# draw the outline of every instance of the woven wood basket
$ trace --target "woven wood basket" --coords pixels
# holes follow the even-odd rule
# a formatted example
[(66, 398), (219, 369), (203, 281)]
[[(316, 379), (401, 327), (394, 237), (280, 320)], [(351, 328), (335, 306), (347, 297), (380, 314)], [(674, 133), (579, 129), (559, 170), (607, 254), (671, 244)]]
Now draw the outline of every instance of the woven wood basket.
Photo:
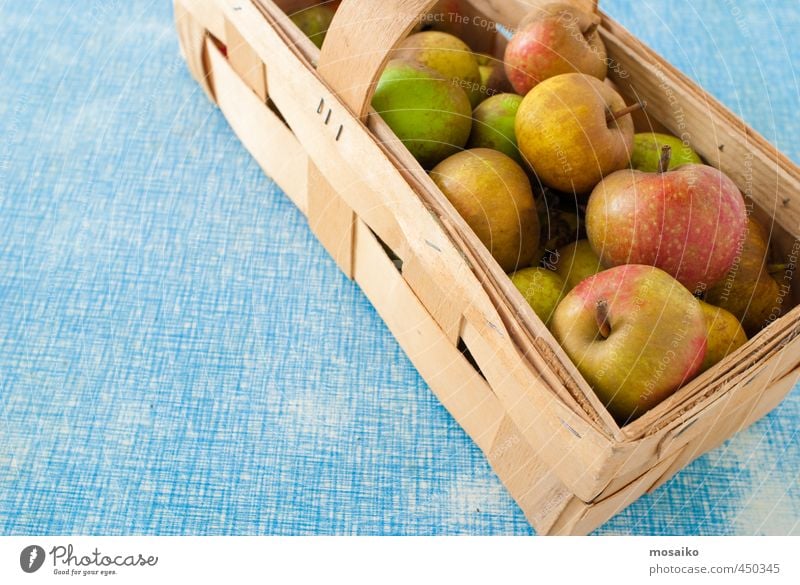
[[(800, 308), (791, 309), (730, 356), (634, 422), (620, 428), (493, 258), (383, 121), (370, 108), (372, 91), (390, 51), (435, 4), (435, 0), (343, 1), (320, 52), (286, 16), (314, 2), (258, 0), (175, 0), (175, 17), (183, 54), (194, 77), (224, 114), (246, 148), (308, 218), (309, 225), (344, 273), (358, 283), (435, 394), (482, 450), (492, 466), (539, 534), (586, 534), (648, 491), (657, 487), (690, 462), (772, 410), (793, 387), (800, 374)], [(728, 174), (752, 203), (753, 213), (771, 229), (771, 247), (776, 254), (797, 256), (800, 231), (800, 170), (748, 126), (602, 12), (601, 32), (611, 60), (610, 77), (626, 100), (646, 99), (648, 113), (635, 116), (638, 129), (664, 129), (679, 136), (689, 131), (693, 146), (706, 161)], [(495, 21), (512, 30), (533, 3), (508, 0), (462, 0), (457, 33), (476, 50), (502, 56), (505, 39), (492, 28)], [(596, 11), (593, 0), (572, 0)], [(789, 292), (787, 307), (798, 304)]]

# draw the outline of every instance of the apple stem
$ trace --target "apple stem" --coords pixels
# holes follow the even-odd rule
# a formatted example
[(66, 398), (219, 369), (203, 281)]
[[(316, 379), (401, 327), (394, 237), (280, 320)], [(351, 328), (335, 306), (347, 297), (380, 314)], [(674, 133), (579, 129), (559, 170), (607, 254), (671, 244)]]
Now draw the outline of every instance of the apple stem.
[(598, 326), (599, 332), (603, 339), (607, 339), (611, 332), (609, 321), (609, 309), (607, 301), (600, 299), (596, 305), (596, 321)]
[(592, 23), (582, 32), (583, 36), (587, 38), (591, 36), (598, 28), (600, 24), (599, 20), (598, 22), (594, 22)]
[(777, 274), (787, 271), (790, 265), (783, 263), (785, 264), (767, 264), (767, 271), (771, 276), (775, 276)]
[(620, 110), (616, 112), (609, 111), (606, 116), (606, 122), (609, 123), (635, 111), (646, 108), (646, 103), (641, 101), (638, 102)]
[(659, 162), (658, 172), (663, 173), (667, 171), (669, 167), (671, 160), (671, 147), (668, 145), (664, 145), (661, 150), (661, 156)]

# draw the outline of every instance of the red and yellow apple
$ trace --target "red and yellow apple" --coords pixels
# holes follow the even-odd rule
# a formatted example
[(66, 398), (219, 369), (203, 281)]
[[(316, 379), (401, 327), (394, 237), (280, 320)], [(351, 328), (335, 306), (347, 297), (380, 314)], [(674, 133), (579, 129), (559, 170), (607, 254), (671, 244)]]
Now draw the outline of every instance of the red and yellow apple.
[(605, 79), (608, 67), (605, 47), (597, 31), (600, 20), (599, 15), (586, 13), (568, 3), (551, 3), (538, 8), (525, 18), (507, 46), (504, 59), (507, 77), (518, 94), (525, 95), (540, 82), (557, 75), (574, 72), (587, 74), (601, 80)]
[(567, 294), (555, 310), (551, 322), (552, 332), (606, 407), (620, 424), (625, 424), (659, 403), (697, 374), (705, 356), (707, 331), (705, 317), (699, 301), (671, 276), (656, 267), (640, 265), (624, 265), (606, 270), (584, 280)]
[(662, 268), (693, 292), (705, 290), (719, 282), (731, 268), (746, 230), (747, 216), (744, 199), (733, 181), (717, 169), (705, 165), (685, 164), (672, 171), (649, 173), (627, 169), (609, 175), (594, 189), (589, 199), (586, 216), (587, 234), (592, 246), (607, 267), (628, 264), (646, 264)]

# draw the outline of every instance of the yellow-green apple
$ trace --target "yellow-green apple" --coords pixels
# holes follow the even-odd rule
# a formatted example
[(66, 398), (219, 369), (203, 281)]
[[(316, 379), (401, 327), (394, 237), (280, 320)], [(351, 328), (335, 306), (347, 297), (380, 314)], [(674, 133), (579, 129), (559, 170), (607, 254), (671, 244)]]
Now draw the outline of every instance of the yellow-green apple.
[(559, 275), (547, 269), (539, 267), (529, 267), (510, 274), (510, 279), (534, 311), (544, 323), (548, 326), (553, 312), (562, 299), (566, 291), (565, 283)]
[[(747, 214), (743, 197), (731, 179), (713, 167), (695, 164), (685, 164), (672, 171), (649, 173), (627, 169), (609, 175), (593, 190), (587, 206), (586, 221), (588, 238), (604, 265), (647, 264), (659, 267), (677, 279), (691, 291), (703, 291), (720, 281), (732, 266), (747, 225)], [(668, 169), (670, 147), (665, 147), (661, 168)]]
[(752, 336), (771, 321), (780, 316), (782, 310), (783, 298), (781, 287), (768, 271), (766, 264), (768, 253), (768, 237), (762, 226), (750, 217), (741, 249), (728, 273), (714, 286), (710, 287), (705, 298), (708, 303), (725, 309), (739, 319), (748, 335)]
[(705, 371), (719, 362), (729, 354), (746, 343), (748, 339), (740, 323), (734, 315), (725, 310), (700, 301), (706, 321), (707, 331), (707, 349), (705, 357), (701, 365), (700, 372)]
[(660, 133), (648, 132), (634, 134), (633, 150), (631, 157), (631, 168), (646, 172), (655, 172), (659, 171), (659, 165), (664, 145), (671, 146), (671, 156), (668, 170), (673, 170), (679, 166), (689, 163), (702, 164), (702, 160), (692, 148), (677, 137)]
[(541, 83), (526, 95), (518, 110), (515, 127), (518, 144), (524, 158), (532, 167), (538, 177), (545, 185), (561, 191), (580, 194), (587, 193), (607, 174), (627, 167), (629, 163), (634, 131), (631, 115), (627, 114), (634, 106), (627, 107), (622, 97), (600, 80), (584, 74), (572, 73), (553, 77)]
[(327, 32), (333, 19), (335, 13), (335, 9), (328, 5), (316, 5), (293, 13), (290, 18), (311, 41), (319, 48), (321, 48)]
[(551, 3), (537, 8), (523, 20), (518, 30), (507, 45), (504, 58), (507, 77), (518, 94), (525, 95), (540, 82), (557, 75), (574, 72), (588, 74), (600, 80), (605, 79), (608, 67), (605, 47), (597, 30), (600, 20), (599, 15), (588, 13), (566, 3)]
[(451, 34), (438, 31), (426, 31), (411, 35), (401, 42), (392, 53), (392, 58), (408, 60), (422, 65), (438, 72), (440, 76), (450, 81), (466, 93), (473, 108), (478, 105), (484, 96), (481, 93), (481, 78), (477, 59), (468, 46), (458, 38)]
[(393, 60), (388, 63), (379, 80), (372, 102), (375, 111), (382, 117), (422, 166), (429, 169), (447, 157), (462, 149), (468, 140), (472, 125), (471, 106), (465, 93), (449, 81), (442, 78), (434, 71), (419, 64), (401, 60)]
[(659, 268), (641, 265), (625, 265), (606, 270), (586, 279), (568, 293), (555, 310), (551, 323), (551, 331), (619, 424), (624, 424), (637, 417), (669, 396), (697, 373), (706, 354), (706, 324), (700, 302), (677, 281)]
[(583, 239), (560, 248), (557, 252), (554, 266), (555, 270), (563, 279), (566, 284), (567, 290), (570, 290), (587, 278), (603, 270), (600, 260), (588, 241)]
[(539, 222), (530, 182), (522, 168), (509, 157), (497, 151), (489, 149), (471, 149), (456, 154), (443, 161), (431, 171), (431, 176), (438, 186), (504, 270), (510, 272), (529, 266), (538, 246), (539, 236)]
[(489, 148), (500, 151), (509, 156), (519, 164), (523, 164), (522, 158), (518, 150), (515, 132), (515, 121), (518, 108), (523, 98), (515, 94), (497, 94), (483, 101), (473, 112), (473, 120), (472, 131), (468, 144), (468, 148)]

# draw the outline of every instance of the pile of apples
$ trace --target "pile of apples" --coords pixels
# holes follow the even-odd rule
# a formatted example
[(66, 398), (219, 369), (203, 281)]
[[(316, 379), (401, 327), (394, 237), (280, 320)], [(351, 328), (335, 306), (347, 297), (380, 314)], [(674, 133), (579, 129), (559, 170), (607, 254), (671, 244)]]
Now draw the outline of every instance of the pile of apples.
[(767, 264), (768, 238), (763, 229), (748, 213), (744, 198), (730, 178), (702, 161), (686, 142), (666, 134), (635, 133), (632, 113), (645, 104), (628, 105), (606, 78), (609, 63), (598, 29), (600, 18), (562, 2), (536, 7), (522, 22), (508, 44), (503, 61), (473, 53), (464, 41), (442, 30), (419, 30), (397, 46), (379, 81), (371, 104), (422, 166), (484, 244), (620, 424), (631, 421), (675, 392), (678, 388), (725, 357), (779, 315), (782, 296)]

